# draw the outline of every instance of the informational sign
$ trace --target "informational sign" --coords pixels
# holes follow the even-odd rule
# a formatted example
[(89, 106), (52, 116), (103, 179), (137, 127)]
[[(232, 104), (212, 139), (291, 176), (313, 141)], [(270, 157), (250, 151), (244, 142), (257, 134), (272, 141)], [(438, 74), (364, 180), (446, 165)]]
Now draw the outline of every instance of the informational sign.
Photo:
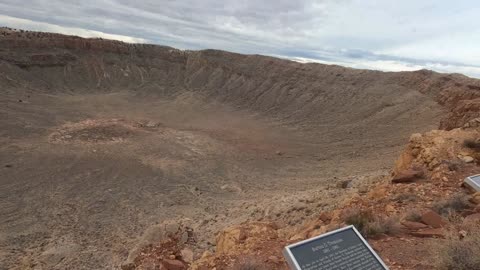
[(480, 190), (480, 175), (474, 175), (472, 176), (466, 177), (464, 181), (465, 183), (466, 184), (472, 188), (476, 191), (479, 192)]
[(287, 246), (284, 250), (284, 255), (291, 269), (296, 270), (388, 270), (388, 268), (375, 252), (368, 244), (354, 226), (349, 226), (344, 228), (334, 231), (309, 239)]

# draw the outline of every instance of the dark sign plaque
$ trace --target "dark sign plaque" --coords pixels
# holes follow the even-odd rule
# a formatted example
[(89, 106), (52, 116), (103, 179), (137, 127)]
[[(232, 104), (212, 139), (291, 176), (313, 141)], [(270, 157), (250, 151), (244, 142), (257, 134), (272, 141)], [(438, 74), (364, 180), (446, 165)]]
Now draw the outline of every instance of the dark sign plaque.
[(291, 268), (295, 270), (388, 270), (388, 268), (375, 252), (368, 244), (354, 226), (349, 226), (344, 228), (334, 231), (297, 243), (287, 246), (284, 250), (284, 254)]

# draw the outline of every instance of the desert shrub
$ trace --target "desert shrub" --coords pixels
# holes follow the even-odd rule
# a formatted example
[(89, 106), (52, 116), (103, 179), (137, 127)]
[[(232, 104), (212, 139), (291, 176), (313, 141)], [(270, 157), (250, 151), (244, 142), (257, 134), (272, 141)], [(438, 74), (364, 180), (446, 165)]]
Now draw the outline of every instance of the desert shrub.
[(399, 233), (400, 233), (401, 229), (400, 223), (398, 218), (394, 217), (392, 217), (388, 218), (380, 219), (375, 222), (382, 233), (389, 235), (395, 235)]
[(447, 219), (447, 220), (453, 224), (458, 224), (462, 222), (463, 222), (464, 218), (461, 213), (452, 211), (451, 211), (447, 214), (443, 216)]
[(370, 237), (375, 236), (381, 234), (394, 235), (398, 234), (401, 230), (400, 224), (398, 219), (396, 218), (379, 218), (381, 219), (376, 219), (372, 222), (367, 225), (365, 229), (365, 233), (366, 237)]
[(436, 261), (437, 262), (436, 269), (445, 270), (465, 270), (480, 269), (480, 251), (480, 224), (470, 223), (463, 228), (467, 233), (465, 238), (461, 239), (457, 233), (448, 234), (444, 244), (432, 246), (433, 251), (438, 257)]
[(463, 163), (456, 160), (444, 160), (443, 159), (442, 164), (445, 164), (449, 170), (450, 171), (457, 171), (461, 168), (462, 164)]
[(338, 188), (346, 189), (350, 187), (351, 186), (351, 182), (353, 181), (349, 180), (345, 180), (343, 181), (342, 181), (339, 183), (337, 185)]
[(422, 214), (417, 210), (412, 210), (406, 213), (404, 220), (405, 219), (407, 221), (416, 222), (420, 222), (422, 218)]
[(345, 223), (349, 225), (354, 225), (360, 232), (366, 236), (367, 234), (368, 236), (368, 224), (374, 221), (374, 220), (373, 216), (371, 212), (358, 209), (351, 209), (345, 213), (344, 218), (343, 218)]
[(461, 212), (467, 209), (471, 208), (471, 204), (470, 204), (466, 195), (462, 194), (458, 194), (446, 200), (437, 203), (433, 205), (433, 210), (439, 214), (445, 217), (453, 216), (457, 213)]
[(352, 209), (345, 214), (344, 218), (344, 222), (349, 225), (353, 225), (361, 232), (363, 236), (368, 237), (372, 237), (376, 236), (380, 234), (386, 234), (393, 235), (398, 233), (401, 229), (397, 218), (377, 218), (373, 216), (371, 212), (356, 209)]
[(418, 196), (412, 193), (402, 193), (393, 198), (393, 201), (400, 202), (400, 203), (407, 202), (414, 202), (418, 200)]
[(471, 139), (466, 139), (463, 144), (464, 146), (465, 147), (476, 150), (480, 150), (480, 142), (479, 140)]

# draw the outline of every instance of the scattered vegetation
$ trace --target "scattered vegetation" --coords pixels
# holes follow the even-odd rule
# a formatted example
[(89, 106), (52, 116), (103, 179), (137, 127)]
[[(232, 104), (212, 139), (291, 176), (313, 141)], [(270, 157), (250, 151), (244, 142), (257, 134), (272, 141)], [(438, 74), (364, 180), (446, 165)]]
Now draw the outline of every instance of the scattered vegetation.
[(393, 200), (394, 201), (401, 203), (408, 202), (414, 202), (418, 200), (418, 196), (412, 193), (403, 193), (394, 197)]
[(466, 139), (463, 144), (464, 144), (465, 147), (479, 151), (480, 151), (480, 140), (476, 139)]
[(458, 161), (454, 160), (443, 160), (442, 163), (447, 165), (449, 171), (458, 171), (460, 168), (462, 164)]
[(363, 236), (367, 237), (373, 237), (382, 234), (394, 235), (400, 232), (400, 227), (398, 218), (380, 218), (374, 217), (371, 212), (357, 209), (353, 209), (344, 214), (344, 222), (349, 225), (353, 225), (361, 232)]
[(373, 222), (374, 219), (372, 213), (370, 212), (357, 209), (351, 209), (344, 214), (344, 218), (343, 218), (346, 224), (350, 225), (354, 225), (362, 234), (365, 234), (367, 228), (369, 223)]
[(467, 209), (471, 208), (471, 204), (469, 203), (468, 198), (466, 195), (462, 194), (458, 194), (446, 200), (437, 203), (433, 205), (433, 210), (444, 217), (451, 218), (455, 216), (459, 213)]
[(404, 219), (407, 221), (416, 222), (420, 222), (422, 217), (422, 214), (417, 210), (412, 210), (408, 212), (407, 213)]
[(398, 218), (390, 217), (391, 218), (387, 218), (377, 219), (368, 225), (369, 231), (369, 235), (376, 235), (380, 234), (395, 235), (399, 233), (400, 233), (401, 229), (400, 224)]
[(460, 237), (456, 232), (448, 235), (445, 244), (433, 246), (433, 251), (438, 257), (436, 261), (437, 262), (436, 269), (449, 270), (453, 269), (458, 270), (465, 270), (480, 269), (480, 251), (480, 224), (471, 223), (462, 228), (466, 233), (466, 237)]
[(343, 181), (342, 181), (339, 183), (337, 185), (338, 188), (346, 189), (350, 187), (351, 186), (351, 182), (353, 181), (349, 180), (345, 180)]

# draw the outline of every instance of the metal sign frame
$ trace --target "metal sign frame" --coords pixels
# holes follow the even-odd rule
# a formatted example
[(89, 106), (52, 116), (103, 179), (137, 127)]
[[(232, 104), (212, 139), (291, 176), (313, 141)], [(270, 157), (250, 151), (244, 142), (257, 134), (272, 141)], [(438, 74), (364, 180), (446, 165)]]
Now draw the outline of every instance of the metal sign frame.
[(475, 175), (469, 176), (464, 179), (464, 181), (468, 186), (472, 188), (476, 191), (479, 192), (480, 190), (480, 185), (473, 180), (473, 178), (478, 177), (480, 177), (480, 174)]
[(317, 240), (331, 235), (343, 232), (348, 230), (352, 230), (360, 240), (367, 248), (374, 257), (381, 265), (385, 270), (389, 270), (389, 269), (378, 255), (371, 247), (356, 228), (352, 225), (346, 227), (329, 232), (312, 238), (308, 239), (286, 246), (283, 251), (284, 256), (288, 264), (292, 270), (302, 270), (295, 257), (291, 251), (291, 249)]

